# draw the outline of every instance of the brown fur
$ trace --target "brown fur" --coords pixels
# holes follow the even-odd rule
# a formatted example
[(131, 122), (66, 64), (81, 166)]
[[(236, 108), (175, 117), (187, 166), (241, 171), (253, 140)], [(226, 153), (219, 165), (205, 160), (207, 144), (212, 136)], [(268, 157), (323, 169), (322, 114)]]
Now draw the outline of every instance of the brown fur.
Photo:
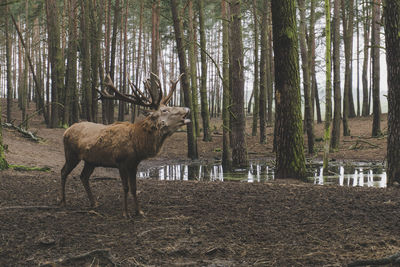
[(95, 167), (109, 167), (118, 168), (121, 176), (124, 192), (123, 212), (124, 216), (128, 216), (127, 205), (127, 197), (129, 188), (134, 199), (135, 211), (138, 214), (143, 214), (140, 209), (136, 193), (136, 177), (137, 167), (140, 162), (147, 158), (156, 156), (160, 150), (165, 139), (172, 134), (180, 127), (190, 121), (186, 117), (190, 110), (186, 108), (161, 106), (159, 109), (148, 116), (143, 121), (136, 123), (120, 122), (109, 125), (105, 125), (88, 122), (82, 122), (73, 125), (64, 132), (64, 146), (66, 162), (61, 171), (61, 204), (66, 205), (65, 194), (65, 185), (67, 176), (76, 166), (82, 159), (85, 163), (80, 178), (86, 190), (91, 206), (97, 206), (89, 185), (89, 178)]

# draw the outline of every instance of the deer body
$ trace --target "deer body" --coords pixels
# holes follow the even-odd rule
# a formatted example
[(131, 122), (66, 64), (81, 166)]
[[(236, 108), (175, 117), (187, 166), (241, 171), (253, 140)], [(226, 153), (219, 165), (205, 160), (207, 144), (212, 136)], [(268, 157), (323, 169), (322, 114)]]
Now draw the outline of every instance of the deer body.
[(160, 141), (157, 133), (146, 132), (143, 123), (132, 124), (128, 123), (116, 123), (108, 126), (89, 122), (82, 122), (73, 125), (64, 133), (64, 142), (65, 150), (68, 151), (68, 157), (76, 157), (80, 160), (82, 160), (95, 166), (110, 167), (116, 168), (124, 162), (133, 164), (134, 162), (143, 160), (143, 159), (157, 155), (161, 147)]
[[(145, 159), (156, 156), (160, 150), (165, 139), (170, 136), (180, 127), (190, 122), (187, 118), (190, 110), (184, 107), (169, 107), (165, 105), (167, 101), (161, 101), (161, 96), (157, 104), (148, 102), (155, 110), (143, 120), (137, 123), (119, 122), (109, 125), (105, 125), (89, 122), (84, 122), (76, 123), (66, 130), (63, 137), (65, 156), (66, 161), (61, 171), (61, 204), (66, 205), (65, 188), (66, 180), (69, 173), (77, 166), (80, 161), (84, 160), (84, 166), (80, 176), (81, 181), (87, 193), (90, 203), (93, 207), (97, 205), (90, 188), (89, 179), (95, 167), (107, 167), (118, 168), (121, 178), (124, 192), (123, 209), (123, 215), (128, 218), (127, 199), (129, 190), (134, 198), (134, 207), (136, 214), (144, 215), (139, 206), (136, 190), (136, 178), (137, 168), (140, 162)], [(121, 95), (124, 101), (128, 99), (125, 95)], [(174, 89), (178, 80), (172, 83)], [(170, 98), (171, 93), (166, 99)], [(108, 85), (113, 87), (112, 83)], [(134, 101), (138, 101), (135, 97)]]

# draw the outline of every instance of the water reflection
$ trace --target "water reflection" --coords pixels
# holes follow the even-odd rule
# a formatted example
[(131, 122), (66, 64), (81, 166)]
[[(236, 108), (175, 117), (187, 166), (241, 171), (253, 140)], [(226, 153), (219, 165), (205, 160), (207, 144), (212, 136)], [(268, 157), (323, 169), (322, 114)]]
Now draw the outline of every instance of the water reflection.
[[(140, 178), (154, 178), (162, 180), (176, 180), (223, 181), (239, 181), (252, 183), (255, 182), (262, 182), (274, 180), (274, 168), (266, 162), (256, 162), (250, 162), (248, 169), (239, 169), (228, 172), (224, 172), (222, 165), (216, 164), (205, 165), (194, 163), (189, 165), (185, 164), (167, 165), (137, 173)], [(315, 184), (326, 185), (356, 186), (379, 187), (386, 187), (387, 180), (386, 173), (383, 167), (381, 166), (358, 162), (351, 164), (337, 164), (328, 167), (328, 175), (323, 175), (324, 172), (321, 163), (313, 164), (308, 168), (311, 172), (312, 176), (308, 177), (309, 181)]]
[(319, 167), (314, 173), (314, 177), (309, 177), (309, 180), (313, 180), (314, 184), (327, 185), (333, 185), (337, 184), (343, 186), (358, 186), (377, 187), (381, 188), (386, 187), (387, 183), (387, 179), (386, 172), (382, 167), (375, 166), (374, 168), (370, 168), (362, 166), (344, 166), (337, 166), (329, 167), (328, 171), (330, 175), (323, 175), (323, 167)]
[(233, 180), (237, 181), (260, 182), (274, 179), (274, 172), (266, 163), (262, 164), (258, 163), (250, 163), (249, 168), (247, 169), (239, 169), (228, 172), (224, 172), (222, 165), (218, 164), (206, 165), (197, 164), (187, 165), (183, 164), (171, 165), (167, 165), (138, 173), (138, 177), (143, 178), (156, 178), (162, 180), (189, 180), (212, 181), (224, 181)]

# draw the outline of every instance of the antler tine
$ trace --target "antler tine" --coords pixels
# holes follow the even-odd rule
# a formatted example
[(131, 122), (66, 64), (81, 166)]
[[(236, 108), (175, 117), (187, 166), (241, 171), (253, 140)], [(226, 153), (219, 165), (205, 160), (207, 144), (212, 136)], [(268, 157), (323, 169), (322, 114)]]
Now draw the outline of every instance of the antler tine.
[(140, 97), (125, 95), (127, 94), (123, 94), (117, 90), (113, 83), (113, 82), (109, 74), (106, 77), (105, 81), (105, 85), (109, 87), (115, 94), (116, 95), (111, 95), (108, 93), (104, 91), (99, 91), (101, 95), (102, 98), (109, 99), (119, 100), (122, 101), (139, 105), (147, 107), (152, 107), (151, 103), (145, 103)]
[(184, 74), (185, 73), (181, 73), (177, 79), (178, 80), (172, 81), (174, 80), (170, 80), (171, 84), (171, 88), (168, 94), (161, 102), (161, 103), (165, 105), (168, 104), (168, 103), (171, 99), (173, 94), (176, 89), (176, 86), (177, 84), (181, 79)]
[(151, 76), (153, 76), (155, 80), (153, 81), (156, 83), (158, 90), (159, 88), (158, 93), (159, 93), (158, 98), (158, 103), (162, 103), (161, 102), (163, 98), (163, 92), (162, 90), (160, 78), (155, 73), (151, 72)]
[(150, 96), (151, 97), (151, 101), (153, 104), (154, 108), (158, 108), (159, 105), (158, 102), (155, 102), (156, 97), (155, 97), (154, 93), (151, 88), (151, 86), (150, 79), (145, 80), (147, 81), (143, 81), (143, 82), (145, 89)]
[(132, 89), (132, 91), (134, 95), (137, 99), (139, 99), (144, 102), (147, 102), (147, 104), (151, 104), (150, 103), (148, 99), (144, 94), (135, 84), (131, 82), (129, 78), (128, 77), (128, 82)]

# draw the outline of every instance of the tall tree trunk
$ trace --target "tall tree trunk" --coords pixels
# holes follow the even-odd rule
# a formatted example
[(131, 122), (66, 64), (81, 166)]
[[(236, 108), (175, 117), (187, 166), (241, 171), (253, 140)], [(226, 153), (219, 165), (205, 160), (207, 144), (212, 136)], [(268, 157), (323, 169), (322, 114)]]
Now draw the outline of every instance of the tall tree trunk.
[[(25, 51), (25, 55), (27, 58), (32, 75), (35, 85), (36, 92), (38, 96), (40, 108), (44, 111), (43, 115), (46, 125), (49, 125), (50, 123), (48, 111), (50, 109), (47, 109), (44, 103), (44, 98), (42, 93), (41, 84), (40, 84), (35, 72), (32, 61), (29, 54), (29, 50), (26, 49), (24, 40), (23, 39), (22, 34), (14, 16), (11, 13), (11, 18), (15, 27), (17, 31), (18, 36), (22, 46), (24, 47)], [(16, 74), (14, 71), (14, 79), (16, 79)], [(16, 90), (14, 90), (14, 94), (16, 94)], [(16, 81), (14, 81), (14, 84), (16, 84)]]
[[(29, 67), (27, 58), (26, 56), (22, 58), (24, 62), (23, 65), (22, 77), (22, 82), (20, 85), (20, 89), (21, 89), (19, 97), (21, 102), (21, 127), (25, 128), (26, 129), (28, 128), (27, 121), (27, 107), (28, 101), (27, 96), (28, 98), (28, 67)], [(30, 24), (28, 19), (29, 15), (29, 9), (28, 2), (29, 1), (25, 0), (25, 34), (26, 46), (26, 50), (29, 51), (31, 50), (30, 40), (29, 27)], [(23, 53), (21, 53), (22, 57)], [(21, 67), (22, 69), (22, 64)]]
[(68, 13), (68, 42), (67, 59), (66, 82), (66, 86), (64, 114), (63, 119), (64, 117), (63, 125), (70, 125), (79, 121), (78, 113), (78, 107), (76, 104), (78, 103), (77, 78), (77, 46), (78, 48), (77, 39), (77, 18), (76, 14), (77, 4), (77, 0), (69, 0)]
[(363, 54), (364, 58), (363, 60), (362, 75), (363, 97), (362, 112), (362, 116), (368, 116), (370, 113), (369, 99), (368, 86), (368, 69), (369, 49), (369, 45), (370, 25), (370, 21), (368, 9), (369, 9), (369, 1), (364, 1), (363, 8), (363, 14), (364, 20), (363, 24), (364, 36), (364, 45)]
[(13, 101), (13, 95), (12, 76), (11, 61), (12, 45), (12, 41), (11, 32), (8, 13), (9, 12), (9, 8), (8, 4), (6, 0), (6, 4), (5, 8), (6, 14), (4, 15), (5, 21), (5, 25), (6, 57), (6, 63), (7, 95), (7, 122), (11, 122), (12, 120), (11, 114)]
[(360, 40), (359, 42), (360, 36), (359, 23), (360, 19), (359, 16), (359, 2), (360, 1), (356, 0), (356, 6), (355, 10), (356, 16), (355, 20), (356, 22), (356, 61), (357, 67), (356, 71), (357, 75), (357, 81), (356, 86), (357, 86), (356, 90), (357, 94), (357, 115), (359, 118), (361, 109), (360, 106), (360, 48)]
[(332, 130), (332, 136), (330, 145), (331, 149), (336, 150), (339, 148), (340, 138), (341, 111), (341, 99), (340, 76), (340, 16), (340, 0), (334, 0), (334, 7), (333, 30), (333, 57), (334, 79), (333, 83), (334, 91), (334, 112)]
[(253, 114), (252, 135), (256, 137), (257, 131), (257, 122), (259, 115), (259, 38), (258, 27), (257, 6), (257, 1), (253, 0), (253, 7), (254, 35), (254, 70), (253, 93), (254, 99)]
[[(125, 0), (124, 5), (124, 10), (125, 8), (124, 15), (121, 19), (121, 45), (123, 45), (123, 47), (121, 47), (121, 55), (123, 52), (123, 55), (120, 60), (122, 61), (121, 68), (122, 75), (121, 76), (121, 90), (123, 93), (127, 93), (127, 87), (126, 89), (127, 81), (127, 62), (128, 58), (127, 43), (127, 29), (128, 15), (128, 11), (129, 1)], [(124, 121), (126, 107), (126, 103), (122, 101), (119, 101), (118, 112), (118, 120), (120, 121)]]
[(267, 55), (266, 59), (267, 69), (267, 105), (267, 120), (270, 125), (272, 125), (273, 121), (273, 111), (272, 107), (273, 103), (273, 99), (274, 93), (273, 94), (274, 78), (274, 71), (273, 48), (273, 43), (272, 22), (271, 5), (271, 1), (267, 2), (266, 1), (267, 15), (266, 21), (267, 33)]
[(373, 115), (372, 136), (376, 137), (381, 135), (380, 116), (381, 118), (380, 91), (380, 10), (381, 0), (373, 0), (372, 31), (372, 72), (373, 70), (372, 77), (373, 81), (372, 85), (373, 89)]
[(144, 4), (144, 0), (140, 0), (140, 6), (139, 25), (139, 32), (138, 41), (137, 58), (136, 63), (137, 61), (136, 71), (135, 82), (138, 86), (139, 82), (140, 66), (141, 61), (142, 45), (142, 41), (143, 35), (142, 37), (143, 25), (143, 20)]
[(400, 137), (399, 133), (400, 125), (400, 34), (399, 36), (400, 28), (400, 0), (386, 1), (384, 13), (385, 15), (385, 23), (386, 57), (388, 69), (388, 126), (387, 161), (388, 185), (391, 186), (396, 183), (400, 183)]
[(100, 77), (99, 76), (99, 68), (101, 65), (101, 31), (102, 25), (103, 9), (100, 5), (97, 0), (90, 0), (90, 31), (91, 35), (90, 39), (91, 59), (91, 81), (92, 103), (92, 110), (91, 110), (93, 121), (97, 123), (98, 105), (98, 100), (97, 102), (98, 95), (97, 91), (99, 84)]
[[(343, 108), (343, 136), (350, 136), (350, 131), (348, 123), (348, 118), (351, 117), (351, 104), (352, 100), (350, 96), (352, 91), (352, 75), (351, 64), (353, 47), (353, 16), (352, 12), (353, 0), (346, 2), (343, 0), (341, 0), (342, 8), (343, 32), (344, 36), (345, 52), (345, 81), (344, 85)], [(346, 3), (349, 3), (347, 8)]]
[(49, 59), (51, 66), (51, 81), (52, 79), (51, 88), (51, 116), (50, 127), (53, 128), (58, 127), (60, 123), (59, 93), (64, 89), (64, 73), (63, 68), (64, 64), (63, 59), (61, 54), (60, 43), (60, 31), (58, 13), (58, 9), (55, 0), (46, 0), (47, 25), (48, 29), (49, 53)]
[[(114, 80), (115, 70), (116, 50), (117, 42), (116, 42), (120, 19), (120, 0), (115, 0), (114, 13), (113, 29), (112, 32), (111, 45), (110, 64), (109, 73), (112, 81), (115, 82)], [(107, 107), (107, 119), (108, 123), (113, 123), (114, 121), (114, 101), (110, 100)]]
[(230, 137), (229, 133), (230, 125), (230, 104), (229, 69), (229, 25), (228, 18), (229, 20), (229, 15), (227, 11), (227, 4), (225, 0), (222, 0), (221, 3), (222, 16), (223, 38), (222, 44), (223, 44), (222, 52), (223, 76), (223, 106), (222, 110), (223, 128), (223, 146), (222, 161), (223, 169), (227, 171), (231, 169), (232, 165), (232, 156), (230, 146)]
[(241, 14), (241, 0), (233, 0), (230, 5), (232, 22), (231, 20), (231, 28), (230, 43), (232, 51), (230, 66), (231, 70), (232, 94), (232, 106), (231, 110), (233, 119), (231, 122), (232, 130), (232, 137), (231, 141), (232, 153), (232, 164), (236, 167), (244, 167), (248, 165), (247, 154), (247, 147), (245, 137), (245, 124), (246, 126), (244, 107), (244, 91), (243, 48), (242, 37)]
[(268, 39), (268, 10), (269, 0), (263, 0), (263, 8), (261, 28), (261, 44), (260, 67), (260, 81), (259, 108), (260, 130), (260, 143), (265, 145), (266, 141), (266, 131), (267, 109), (266, 111), (267, 103), (267, 94), (268, 82), (267, 75)]
[(80, 47), (81, 57), (82, 73), (81, 80), (81, 90), (83, 95), (82, 108), (82, 114), (87, 121), (93, 121), (92, 112), (92, 99), (91, 74), (91, 65), (90, 42), (89, 14), (90, 10), (89, 5), (89, 0), (81, 0), (81, 43)]
[(314, 153), (314, 137), (313, 122), (314, 120), (312, 116), (312, 106), (310, 96), (311, 93), (310, 88), (310, 72), (308, 54), (307, 50), (306, 37), (306, 25), (305, 4), (305, 0), (298, 0), (300, 13), (300, 45), (302, 62), (303, 80), (304, 93), (305, 105), (305, 113), (304, 117), (306, 130), (308, 139), (308, 152), (310, 155)]
[[(159, 28), (160, 4), (159, 0), (155, 1), (153, 1), (152, 6), (152, 25), (151, 46), (151, 72), (157, 75), (158, 77), (159, 73), (159, 69), (158, 58), (160, 46), (158, 45), (160, 44), (159, 39)], [(156, 79), (152, 74), (150, 78), (151, 82), (151, 87), (153, 91), (153, 92), (157, 92), (157, 86)], [(157, 94), (153, 94), (157, 96), (159, 95)]]
[[(183, 90), (184, 94), (185, 105), (191, 109), (192, 107), (192, 99), (190, 87), (189, 83), (188, 71), (186, 56), (184, 48), (183, 39), (183, 35), (181, 19), (178, 12), (178, 5), (177, 0), (171, 0), (171, 8), (174, 28), (179, 60), (180, 72), (184, 74), (181, 80), (181, 86)], [(198, 159), (197, 142), (194, 130), (193, 123), (187, 125), (188, 158), (194, 159)], [(193, 112), (191, 112), (191, 117), (192, 123), (194, 119), (193, 116)]]
[(349, 60), (349, 89), (348, 93), (349, 97), (349, 116), (350, 118), (354, 118), (356, 116), (354, 100), (353, 93), (353, 85), (352, 81), (353, 63), (352, 65), (353, 59), (353, 47), (354, 25), (354, 0), (347, 0), (347, 16), (348, 20), (347, 25), (347, 31), (346, 35), (348, 35), (349, 49), (349, 56), (348, 54)]
[(204, 10), (204, 0), (198, 0), (199, 20), (200, 45), (201, 47), (201, 82), (200, 86), (201, 108), (201, 114), (203, 125), (203, 141), (211, 141), (212, 139), (210, 128), (210, 121), (209, 123), (210, 117), (207, 96), (207, 67), (206, 42)]
[(292, 178), (301, 179), (305, 178), (306, 173), (303, 143), (303, 135), (301, 109), (299, 62), (295, 0), (272, 0), (272, 17), (273, 27), (275, 63), (275, 79), (276, 89), (275, 93), (276, 109), (275, 129), (276, 147), (276, 178)]
[(326, 174), (328, 171), (328, 159), (330, 144), (330, 138), (332, 114), (332, 105), (331, 101), (332, 96), (331, 75), (331, 34), (330, 15), (331, 11), (330, 4), (330, 0), (325, 0), (325, 9), (326, 23), (325, 27), (326, 45), (326, 52), (325, 56), (326, 66), (326, 99), (325, 103), (326, 103), (325, 115), (324, 136), (324, 143), (323, 169)]
[(310, 73), (310, 82), (311, 92), (310, 96), (311, 100), (311, 116), (313, 121), (314, 121), (315, 115), (315, 97), (317, 88), (315, 87), (316, 82), (314, 78), (315, 76), (315, 42), (315, 4), (316, 0), (311, 0), (310, 3), (310, 22), (309, 27), (308, 48), (308, 54)]
[(200, 136), (199, 117), (199, 113), (198, 94), (197, 71), (196, 66), (197, 62), (197, 58), (195, 50), (195, 41), (196, 43), (195, 34), (194, 18), (193, 9), (193, 0), (188, 0), (188, 27), (189, 41), (188, 45), (189, 49), (188, 54), (189, 61), (190, 75), (192, 95), (193, 108), (192, 113), (193, 113), (194, 121), (193, 120), (196, 136)]

